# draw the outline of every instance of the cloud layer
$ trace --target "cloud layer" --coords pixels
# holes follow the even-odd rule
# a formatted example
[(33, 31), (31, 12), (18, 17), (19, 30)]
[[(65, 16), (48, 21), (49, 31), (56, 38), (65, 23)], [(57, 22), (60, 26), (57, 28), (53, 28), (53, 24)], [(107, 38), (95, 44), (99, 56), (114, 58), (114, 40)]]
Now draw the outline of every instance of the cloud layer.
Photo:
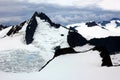
[(103, 0), (99, 2), (98, 5), (100, 7), (103, 9), (108, 10), (116, 11), (120, 11), (120, 0)]
[[(30, 3), (40, 4), (44, 3), (51, 4), (56, 4), (62, 6), (72, 6), (81, 8), (82, 7), (86, 7), (90, 6), (88, 7), (95, 6), (96, 6), (103, 9), (108, 10), (112, 10), (119, 11), (120, 9), (120, 4), (119, 6), (120, 0), (83, 0), (85, 1), (81, 0), (25, 0)], [(21, 1), (25, 1), (23, 0), (18, 0)]]
[[(119, 11), (120, 6), (116, 4), (120, 1), (118, 0), (84, 0), (85, 1), (81, 0), (25, 0), (27, 1), (23, 0), (0, 0), (0, 23), (5, 24), (17, 24), (21, 22), (30, 18), (35, 11), (43, 12), (47, 14), (52, 20), (58, 23), (65, 25), (73, 23), (78, 23), (78, 22), (94, 20), (98, 21), (112, 19), (110, 18), (116, 17), (120, 18), (120, 14), (119, 16), (120, 10)], [(115, 5), (117, 5), (115, 7), (113, 3), (112, 1), (114, 1)]]

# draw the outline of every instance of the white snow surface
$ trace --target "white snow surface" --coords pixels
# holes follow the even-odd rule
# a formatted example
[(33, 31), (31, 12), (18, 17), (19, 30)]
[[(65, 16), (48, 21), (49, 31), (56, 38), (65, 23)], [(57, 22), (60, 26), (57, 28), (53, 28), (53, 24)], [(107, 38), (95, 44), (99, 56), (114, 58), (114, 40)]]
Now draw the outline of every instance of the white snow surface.
[(0, 31), (0, 38), (1, 38), (5, 37), (7, 33), (12, 27), (11, 25), (10, 27), (6, 28), (5, 29)]
[(83, 52), (91, 49), (95, 47), (95, 46), (87, 44), (85, 45), (84, 45), (81, 47), (77, 46), (73, 48), (76, 52)]
[[(116, 22), (116, 20), (112, 20), (110, 23), (106, 24), (105, 28), (109, 30), (109, 31), (116, 32), (120, 32), (120, 26), (116, 27), (117, 26), (115, 22)], [(120, 22), (118, 19), (117, 22)]]

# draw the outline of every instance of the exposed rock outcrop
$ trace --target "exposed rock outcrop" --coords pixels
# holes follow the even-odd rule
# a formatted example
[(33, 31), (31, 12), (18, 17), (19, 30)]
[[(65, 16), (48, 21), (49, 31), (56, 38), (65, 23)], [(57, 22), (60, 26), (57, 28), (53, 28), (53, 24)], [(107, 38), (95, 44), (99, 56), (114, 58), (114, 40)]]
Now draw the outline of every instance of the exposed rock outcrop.
[(67, 38), (68, 43), (70, 46), (71, 47), (82, 46), (86, 44), (87, 42), (87, 40), (75, 30), (71, 27), (69, 30)]

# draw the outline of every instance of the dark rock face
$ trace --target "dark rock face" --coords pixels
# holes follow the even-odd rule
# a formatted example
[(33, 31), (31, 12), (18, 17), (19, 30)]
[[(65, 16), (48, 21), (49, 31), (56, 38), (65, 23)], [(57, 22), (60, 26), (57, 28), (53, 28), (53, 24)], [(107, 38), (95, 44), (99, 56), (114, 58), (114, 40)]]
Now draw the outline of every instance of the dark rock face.
[(97, 39), (98, 38), (91, 39), (88, 43), (92, 45), (99, 46), (105, 46), (108, 51), (110, 54), (114, 54), (116, 52), (120, 52), (120, 37), (116, 37), (118, 36), (114, 37), (109, 37)]
[(120, 18), (113, 18), (110, 20), (120, 20)]
[(116, 22), (118, 21), (114, 22), (117, 24), (117, 27), (120, 26), (120, 22)]
[(20, 32), (18, 31), (21, 30), (23, 26), (26, 22), (25, 20), (24, 22), (23, 22), (19, 25), (14, 26), (11, 28), (7, 34), (7, 36), (11, 36), (10, 35)]
[(40, 17), (40, 19), (44, 20), (50, 24), (50, 25), (56, 27), (54, 28), (58, 28), (62, 25), (54, 23), (53, 23), (48, 16), (41, 12), (42, 13), (38, 14), (38, 17)]
[(67, 41), (70, 46), (70, 47), (81, 46), (85, 45), (87, 42), (87, 40), (75, 30), (72, 28), (71, 27), (68, 33), (67, 40)]
[(0, 30), (7, 28), (8, 26), (5, 25), (5, 26), (1, 24), (0, 26)]
[(57, 49), (55, 52), (54, 58), (55, 57), (62, 55), (69, 54), (77, 53), (73, 48), (69, 47), (67, 48)]
[(88, 27), (97, 26), (97, 24), (94, 20), (93, 22), (87, 22), (86, 24)]
[(36, 15), (37, 17), (38, 15), (38, 13), (36, 11), (30, 20), (26, 29), (26, 35), (25, 36), (26, 44), (28, 44), (32, 43), (33, 39), (34, 41), (33, 36), (37, 27)]
[(107, 49), (106, 48), (106, 47), (101, 46), (97, 47), (98, 46), (94, 47), (93, 51), (94, 50), (98, 50), (100, 53), (101, 59), (102, 57), (102, 62), (101, 66), (109, 66), (107, 67), (113, 66), (111, 59), (109, 55), (109, 53)]
[(7, 34), (7, 36), (10, 36), (14, 31), (14, 25), (9, 31)]
[(110, 20), (115, 20), (116, 26), (116, 27), (120, 26), (120, 21), (119, 23), (120, 19), (120, 18), (113, 18)]
[(100, 23), (102, 26), (106, 26), (106, 24), (107, 24), (114, 20), (116, 24), (116, 27), (120, 26), (120, 22), (117, 21), (120, 21), (120, 18), (112, 18), (111, 20), (107, 21), (100, 22)]
[(109, 21), (104, 21), (100, 24), (103, 26), (105, 26), (107, 24), (111, 22)]

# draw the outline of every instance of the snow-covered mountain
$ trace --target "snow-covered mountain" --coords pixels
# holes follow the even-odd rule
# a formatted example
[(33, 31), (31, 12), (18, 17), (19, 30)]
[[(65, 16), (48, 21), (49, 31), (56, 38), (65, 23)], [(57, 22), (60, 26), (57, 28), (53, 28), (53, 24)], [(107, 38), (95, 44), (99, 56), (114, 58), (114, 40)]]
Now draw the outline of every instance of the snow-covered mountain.
[(50, 59), (54, 56), (55, 48), (59, 46), (62, 48), (62, 47), (66, 47), (68, 46), (67, 41), (67, 34), (68, 30), (67, 30), (63, 27), (58, 24), (53, 23), (44, 13), (41, 13), (35, 12), (31, 19), (20, 24), (21, 25), (13, 26), (9, 27), (5, 29), (0, 32), (0, 45), (1, 43), (0, 50), (0, 55), (1, 59), (0, 61), (1, 67), (0, 65), (0, 70), (5, 71), (22, 72), (26, 71), (28, 72), (33, 71), (37, 71)]
[(0, 28), (0, 30), (2, 30), (10, 26), (2, 25), (1, 23)]
[(100, 25), (104, 27), (107, 27), (105, 28), (112, 31), (116, 31), (115, 32), (120, 30), (120, 19), (118, 18), (112, 18), (111, 20), (105, 21), (100, 22)]
[[(67, 80), (65, 79), (72, 80), (81, 80), (79, 79), (86, 80), (120, 80), (119, 75), (120, 73), (118, 69), (120, 69), (119, 65), (120, 63), (120, 54), (109, 55), (109, 53), (119, 53), (120, 49), (120, 36), (118, 26), (114, 25), (119, 23), (119, 20), (114, 20), (116, 19), (111, 20), (110, 23), (103, 25), (94, 21), (92, 22), (83, 23), (71, 24), (65, 27), (55, 23), (51, 21), (49, 17), (45, 14), (41, 12), (42, 13), (35, 12), (31, 18), (31, 19), (27, 20), (20, 24), (15, 26), (11, 26), (0, 31), (0, 79), (5, 80), (41, 80)], [(112, 66), (110, 65), (103, 64), (111, 57), (112, 63), (115, 66), (109, 67), (102, 67), (103, 65), (106, 66)], [(50, 59), (53, 59), (50, 63), (39, 72), (38, 72)], [(111, 28), (108, 28), (110, 24)], [(32, 72), (30, 73), (25, 73), (27, 72)], [(115, 29), (113, 32), (113, 28)], [(10, 73), (13, 72), (15, 73)]]

